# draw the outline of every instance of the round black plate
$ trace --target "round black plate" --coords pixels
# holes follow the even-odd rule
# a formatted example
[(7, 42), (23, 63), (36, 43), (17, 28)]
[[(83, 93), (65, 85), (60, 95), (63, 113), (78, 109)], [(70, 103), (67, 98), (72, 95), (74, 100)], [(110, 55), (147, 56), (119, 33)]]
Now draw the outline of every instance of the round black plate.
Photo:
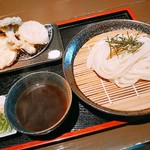
[(110, 114), (125, 116), (142, 116), (150, 114), (150, 108), (139, 111), (118, 111), (103, 107), (94, 103), (84, 95), (78, 87), (76, 83), (74, 78), (73, 65), (76, 55), (82, 46), (89, 40), (95, 36), (106, 32), (122, 29), (128, 29), (140, 31), (145, 33), (150, 34), (150, 25), (142, 22), (125, 19), (113, 19), (115, 20), (111, 20), (103, 21), (94, 25), (89, 26), (80, 32), (71, 40), (66, 49), (63, 59), (63, 70), (65, 75), (66, 81), (67, 79), (72, 89), (77, 96), (83, 101), (87, 104), (96, 109)]

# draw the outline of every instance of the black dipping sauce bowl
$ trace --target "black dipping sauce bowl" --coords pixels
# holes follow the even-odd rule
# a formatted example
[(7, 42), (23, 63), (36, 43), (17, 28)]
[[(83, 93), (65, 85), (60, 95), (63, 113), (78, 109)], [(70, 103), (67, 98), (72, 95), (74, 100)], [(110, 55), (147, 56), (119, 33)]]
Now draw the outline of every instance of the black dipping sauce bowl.
[(71, 108), (72, 98), (72, 92), (70, 87), (68, 83), (64, 78), (57, 74), (52, 72), (44, 71), (40, 71), (42, 72), (38, 72), (32, 73), (24, 77), (19, 80), (13, 85), (9, 91), (7, 96), (6, 97), (4, 108), (5, 115), (11, 126), (19, 132), (30, 135), (43, 135), (49, 133), (59, 127), (66, 117), (69, 112), (70, 106)]

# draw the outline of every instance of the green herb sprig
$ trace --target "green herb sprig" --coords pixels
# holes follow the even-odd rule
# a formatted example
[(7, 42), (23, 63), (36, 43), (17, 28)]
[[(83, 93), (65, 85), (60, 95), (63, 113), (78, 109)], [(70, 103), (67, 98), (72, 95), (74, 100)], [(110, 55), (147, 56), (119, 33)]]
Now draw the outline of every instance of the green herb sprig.
[(127, 36), (126, 36), (122, 34), (120, 34), (122, 35), (118, 34), (115, 36), (111, 38), (107, 37), (106, 41), (109, 45), (110, 49), (110, 54), (108, 58), (109, 59), (110, 59), (115, 55), (119, 56), (120, 54), (124, 54), (123, 55), (127, 52), (128, 53), (134, 53), (138, 51), (140, 47), (145, 43), (138, 41), (139, 35), (139, 33), (137, 33), (134, 37), (133, 35), (129, 35), (128, 31), (127, 33)]

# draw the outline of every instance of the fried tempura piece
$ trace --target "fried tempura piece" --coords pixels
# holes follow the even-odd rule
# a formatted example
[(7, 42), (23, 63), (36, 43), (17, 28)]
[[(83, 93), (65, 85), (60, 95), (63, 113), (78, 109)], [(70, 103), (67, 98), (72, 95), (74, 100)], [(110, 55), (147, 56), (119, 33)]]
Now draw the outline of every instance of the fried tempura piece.
[(10, 30), (7, 32), (6, 31), (6, 35), (8, 38), (7, 43), (8, 41), (9, 47), (13, 50), (17, 50), (22, 49), (28, 53), (30, 54), (34, 54), (36, 51), (36, 49), (33, 44), (28, 43), (24, 41), (18, 40), (16, 37), (14, 32)]
[[(19, 28), (17, 32), (18, 33), (14, 33), (13, 29), (8, 29), (10, 30), (6, 32), (7, 37), (9, 37), (9, 41), (8, 42), (11, 47), (11, 49), (15, 50), (16, 49), (22, 49), (27, 52), (27, 53), (32, 55), (33, 54), (36, 52), (36, 48), (33, 46), (36, 44), (47, 44), (49, 40), (48, 33), (47, 29), (41, 24), (39, 22), (33, 21), (29, 21), (22, 23), (22, 24)], [(16, 38), (17, 36), (18, 38), (18, 39)]]
[(26, 51), (27, 53), (31, 55), (36, 53), (36, 49), (34, 46), (37, 44), (42, 44), (40, 45), (47, 44), (49, 41), (48, 31), (45, 27), (45, 26), (36, 21), (29, 21), (22, 23), (22, 21), (20, 17), (13, 17), (11, 18), (9, 17), (2, 20), (0, 20), (0, 69), (4, 69), (4, 68), (9, 66), (12, 65), (15, 60), (16, 60), (17, 56), (21, 50)]
[(43, 25), (36, 21), (29, 21), (22, 23), (23, 24), (19, 27), (18, 32), (19, 38), (23, 41), (25, 41), (31, 44), (47, 44), (49, 41), (48, 32), (44, 25)]
[(20, 25), (21, 25), (22, 21), (21, 18), (17, 17), (8, 18), (10, 17), (6, 18), (2, 20), (0, 20), (0, 32), (5, 34), (6, 36), (7, 32), (11, 31), (14, 32), (15, 28)]
[(32, 54), (36, 53), (36, 49), (33, 44), (28, 43), (24, 41), (22, 41), (22, 45), (20, 46), (20, 50), (21, 49), (25, 50), (28, 54), (32, 55)]
[(5, 27), (11, 25), (21, 25), (22, 21), (20, 17), (11, 17), (13, 18), (7, 17), (9, 18), (5, 18), (2, 20), (0, 20), (0, 28)]
[(4, 68), (9, 66), (13, 64), (13, 63), (16, 59), (18, 54), (18, 51), (15, 51), (11, 50), (7, 44), (7, 38), (0, 38), (0, 69), (4, 69)]

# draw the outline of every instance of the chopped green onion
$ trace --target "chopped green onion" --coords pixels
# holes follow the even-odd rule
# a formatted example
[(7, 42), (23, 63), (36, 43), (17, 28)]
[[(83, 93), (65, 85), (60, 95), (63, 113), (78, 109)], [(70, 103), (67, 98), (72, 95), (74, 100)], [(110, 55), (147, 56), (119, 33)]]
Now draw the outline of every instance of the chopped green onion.
[(138, 37), (139, 33), (137, 33), (134, 37), (133, 35), (129, 35), (128, 31), (127, 34), (127, 36), (122, 35), (124, 34), (120, 35), (118, 34), (111, 38), (107, 37), (106, 41), (109, 45), (110, 49), (110, 54), (108, 58), (109, 59), (110, 59), (115, 55), (119, 56), (121, 54), (125, 54), (126, 52), (129, 53), (134, 53), (138, 51), (140, 47), (145, 43), (138, 41), (139, 35)]

